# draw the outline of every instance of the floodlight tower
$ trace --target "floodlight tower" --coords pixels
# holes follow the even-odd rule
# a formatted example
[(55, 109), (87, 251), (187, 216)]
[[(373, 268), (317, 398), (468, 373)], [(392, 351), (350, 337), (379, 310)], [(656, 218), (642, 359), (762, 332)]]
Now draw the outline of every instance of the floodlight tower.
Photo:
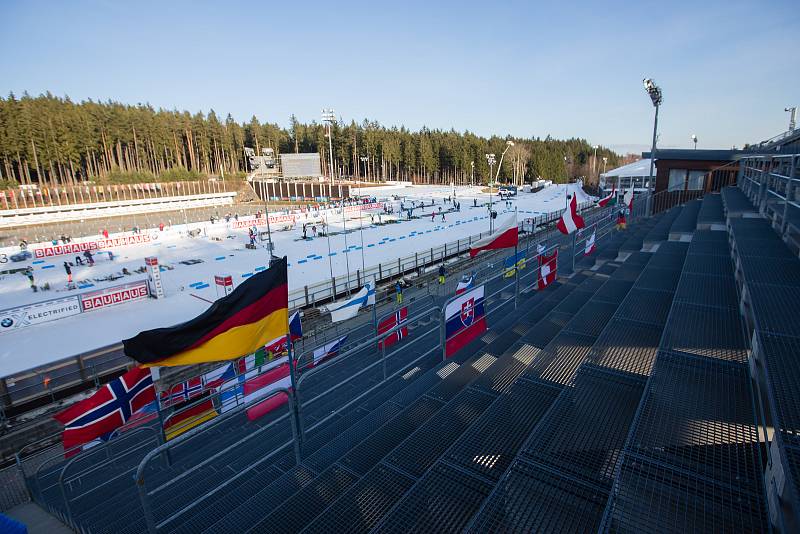
[(797, 111), (797, 107), (787, 107), (784, 111), (790, 113), (789, 132), (793, 132), (796, 128)]
[(326, 126), (326, 132), (329, 142), (329, 174), (330, 184), (333, 185), (334, 181), (333, 156), (332, 147), (332, 126), (336, 119), (334, 109), (322, 109), (322, 119)]
[(663, 101), (661, 88), (655, 84), (653, 80), (649, 78), (645, 78), (643, 82), (645, 89), (650, 97), (655, 110), (653, 134), (651, 153), (651, 159), (649, 175), (648, 190), (649, 195), (648, 200), (648, 214), (653, 190), (653, 178), (654, 164), (656, 153), (656, 145), (659, 108)]
[(698, 140), (697, 135), (693, 134), (692, 134), (691, 138), (694, 144), (694, 148), (696, 151), (697, 147), (697, 144)]
[(488, 184), (490, 188), (489, 216), (490, 228), (490, 232), (491, 234), (493, 225), (492, 222), (492, 182), (493, 168), (496, 160), (494, 152), (488, 154), (484, 154), (490, 167), (490, 172), (488, 178)]

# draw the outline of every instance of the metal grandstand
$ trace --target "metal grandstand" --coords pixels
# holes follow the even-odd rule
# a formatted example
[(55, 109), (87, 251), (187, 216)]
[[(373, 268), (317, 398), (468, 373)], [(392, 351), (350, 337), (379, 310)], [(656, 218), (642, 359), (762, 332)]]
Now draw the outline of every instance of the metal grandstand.
[[(587, 223), (597, 227), (597, 252), (584, 257), (585, 232), (574, 242), (548, 229), (529, 237), (527, 268), (507, 277), (500, 267), (507, 252), (492, 256), (495, 268), (476, 272), (476, 283), (485, 285), (489, 331), (450, 358), (443, 358), (442, 310), (455, 282), (411, 302), (409, 312), (409, 336), (389, 349), (378, 350), (376, 335), (366, 334), (336, 358), (300, 377), (298, 389), (273, 393), (291, 397), (289, 405), (255, 422), (246, 421), (243, 405), (164, 444), (145, 426), (64, 462), (62, 452), (19, 460), (33, 499), (80, 532), (579, 532), (798, 531), (800, 444), (800, 259), (791, 239), (798, 233), (800, 153), (771, 152), (743, 154), (737, 183), (700, 198), (670, 194), (669, 202), (637, 197), (627, 230), (613, 230), (615, 209), (596, 209), (586, 214)], [(536, 243), (560, 248), (558, 282), (537, 292)]]

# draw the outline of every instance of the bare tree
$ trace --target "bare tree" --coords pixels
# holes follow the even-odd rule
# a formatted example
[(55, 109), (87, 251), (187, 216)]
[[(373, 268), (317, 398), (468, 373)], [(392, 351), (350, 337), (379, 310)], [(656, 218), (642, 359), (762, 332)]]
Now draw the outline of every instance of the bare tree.
[(527, 171), (529, 160), (530, 162), (530, 150), (520, 142), (510, 148), (506, 157), (510, 164), (512, 169), (513, 184), (517, 186), (523, 185), (524, 178)]

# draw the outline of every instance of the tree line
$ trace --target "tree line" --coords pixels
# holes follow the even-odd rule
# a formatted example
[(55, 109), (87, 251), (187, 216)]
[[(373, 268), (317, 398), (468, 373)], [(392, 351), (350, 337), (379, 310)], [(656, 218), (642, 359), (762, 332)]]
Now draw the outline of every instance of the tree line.
[[(127, 105), (118, 102), (86, 100), (78, 103), (48, 93), (31, 98), (27, 93), (18, 98), (12, 93), (0, 101), (0, 183), (7, 185), (23, 184), (64, 185), (87, 181), (106, 183), (131, 180), (131, 176), (168, 180), (247, 173), (248, 165), (244, 147), (253, 147), (259, 155), (262, 148), (270, 147), (278, 154), (292, 152), (320, 152), (324, 173), (328, 175), (328, 143), (325, 124), (314, 122), (303, 124), (292, 115), (288, 129), (253, 117), (247, 123), (237, 123), (229, 114), (222, 120), (213, 109), (207, 113), (157, 109), (148, 104)], [(601, 146), (595, 151), (584, 139), (482, 137), (474, 134), (424, 128), (416, 132), (402, 127), (387, 127), (371, 120), (345, 122), (341, 120), (331, 125), (335, 177), (374, 180), (407, 180), (419, 183), (486, 183), (490, 167), (484, 154), (495, 153), (498, 164), (503, 150), (508, 149), (499, 173), (500, 181), (520, 184), (541, 178), (561, 182), (581, 176), (592, 181), (603, 169), (617, 166), (619, 155)]]

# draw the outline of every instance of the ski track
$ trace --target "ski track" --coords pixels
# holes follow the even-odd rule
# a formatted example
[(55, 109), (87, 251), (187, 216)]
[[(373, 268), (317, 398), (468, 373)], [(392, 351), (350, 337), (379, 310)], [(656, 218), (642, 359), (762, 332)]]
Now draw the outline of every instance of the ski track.
[[(135, 274), (110, 282), (97, 282), (92, 279), (119, 272), (124, 266), (131, 271), (143, 265), (145, 256), (156, 256), (162, 266), (174, 267), (161, 273), (166, 298), (128, 303), (0, 334), (0, 376), (5, 376), (97, 348), (114, 344), (143, 330), (172, 325), (192, 318), (207, 309), (208, 303), (190, 294), (214, 301), (217, 297), (213, 276), (220, 274), (231, 274), (236, 285), (246, 279), (245, 275), (267, 265), (266, 243), (258, 243), (257, 250), (247, 250), (248, 228), (230, 230), (223, 219), (215, 224), (206, 223), (190, 224), (190, 228), (205, 227), (205, 236), (190, 238), (178, 236), (183, 224), (165, 232), (149, 229), (142, 231), (160, 235), (155, 242), (114, 248), (115, 259), (111, 262), (104, 253), (96, 254), (94, 267), (72, 265), (74, 281), (91, 280), (93, 287), (67, 291), (63, 261), (75, 261), (76, 254), (9, 263), (5, 267), (33, 266), (36, 285), (50, 283), (51, 291), (31, 292), (27, 278), (20, 274), (0, 276), (0, 310), (104, 288), (144, 279), (146, 275)], [(479, 205), (488, 201), (489, 195), (470, 187), (456, 187), (457, 200), (461, 203), (461, 212), (445, 213), (446, 222), (442, 223), (437, 208), (448, 209), (453, 205), (442, 201), (454, 191), (450, 186), (384, 186), (363, 189), (365, 194), (383, 199), (396, 194), (407, 204), (412, 200), (435, 201), (436, 219), (430, 222), (431, 207), (413, 210), (415, 215), (428, 213), (428, 217), (405, 222), (399, 211), (400, 201), (391, 201), (400, 224), (370, 226), (370, 213), (362, 213), (364, 264), (367, 268), (487, 231), (489, 224), (487, 209)], [(346, 228), (355, 232), (330, 237), (331, 259), (329, 264), (328, 243), (324, 236), (302, 241), (302, 223), (298, 221), (292, 230), (278, 231), (273, 224), (272, 239), (275, 245), (275, 255), (288, 255), (290, 291), (330, 279), (331, 264), (335, 276), (346, 274), (348, 260), (351, 274), (362, 267), (362, 237), (357, 213), (347, 215)], [(565, 202), (565, 188), (579, 191), (579, 202), (590, 199), (575, 183), (568, 186), (555, 185), (533, 194), (520, 192), (513, 202), (520, 220), (561, 209)], [(344, 224), (340, 215), (327, 220), (332, 232), (342, 231)], [(507, 210), (494, 194), (495, 208), (500, 214)], [(179, 261), (201, 258), (202, 263), (184, 266)], [(205, 282), (210, 286), (196, 291), (189, 284)], [(473, 198), (478, 198), (479, 207), (473, 208)], [(309, 224), (307, 236), (313, 235)]]

